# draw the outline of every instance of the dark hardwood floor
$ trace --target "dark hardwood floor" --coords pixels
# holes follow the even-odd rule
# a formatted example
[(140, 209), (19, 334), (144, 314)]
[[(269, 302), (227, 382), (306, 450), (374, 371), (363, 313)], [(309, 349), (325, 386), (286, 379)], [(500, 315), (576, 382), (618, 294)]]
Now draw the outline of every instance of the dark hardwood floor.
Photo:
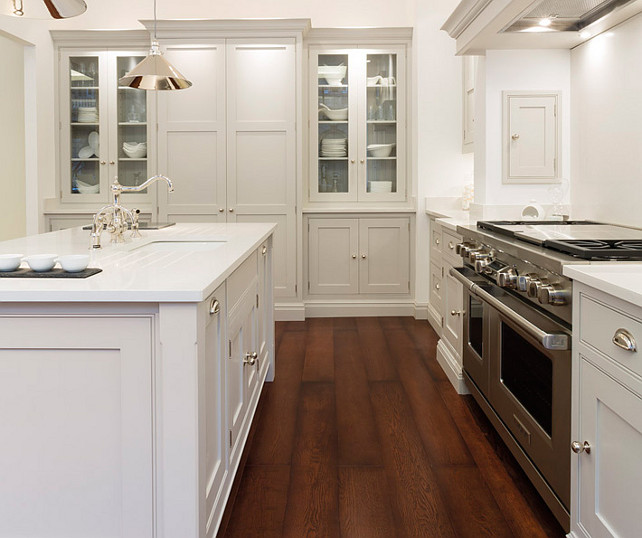
[(266, 384), (245, 453), (218, 537), (361, 537), (564, 537), (562, 530), (471, 396), (458, 396), (435, 359), (437, 338), (427, 322), (406, 318), (320, 318), (299, 322), (276, 323), (276, 380)]

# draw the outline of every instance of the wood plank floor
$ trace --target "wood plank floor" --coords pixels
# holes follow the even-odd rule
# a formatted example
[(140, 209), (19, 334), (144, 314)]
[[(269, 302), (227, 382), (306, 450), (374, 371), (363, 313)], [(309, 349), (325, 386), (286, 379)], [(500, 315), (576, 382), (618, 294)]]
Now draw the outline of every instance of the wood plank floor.
[(564, 533), (472, 398), (457, 395), (435, 359), (437, 338), (427, 322), (406, 318), (322, 318), (276, 324), (277, 364), (275, 382), (266, 384), (244, 456), (244, 466), (239, 471), (218, 537), (366, 538), (389, 537), (564, 537)]

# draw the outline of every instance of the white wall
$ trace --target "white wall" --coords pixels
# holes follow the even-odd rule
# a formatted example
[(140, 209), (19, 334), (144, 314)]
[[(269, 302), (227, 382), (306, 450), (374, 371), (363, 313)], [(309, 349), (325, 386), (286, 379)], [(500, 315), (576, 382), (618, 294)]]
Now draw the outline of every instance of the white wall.
[[(570, 106), (571, 98), (570, 50), (488, 50), (482, 68), (484, 88), (476, 96), (476, 154), (483, 151), (483, 157), (475, 162), (475, 202), (479, 204), (496, 205), (521, 205), (533, 200), (546, 205), (552, 201), (549, 192), (551, 185), (514, 185), (502, 183), (502, 92), (509, 90), (526, 90), (561, 91), (562, 157), (561, 155), (562, 177), (569, 181), (571, 166), (570, 122), (571, 112)], [(478, 146), (481, 135), (484, 139)]]
[(0, 133), (0, 183), (2, 187), (0, 199), (0, 241), (24, 236), (26, 232), (26, 193), (25, 170), (24, 63), (24, 45), (0, 34), (0, 55), (4, 81), (0, 102), (0, 118), (2, 118)]
[(572, 204), (581, 216), (609, 222), (642, 227), (642, 16), (637, 16), (626, 23), (585, 43), (572, 51), (574, 160), (572, 174)]

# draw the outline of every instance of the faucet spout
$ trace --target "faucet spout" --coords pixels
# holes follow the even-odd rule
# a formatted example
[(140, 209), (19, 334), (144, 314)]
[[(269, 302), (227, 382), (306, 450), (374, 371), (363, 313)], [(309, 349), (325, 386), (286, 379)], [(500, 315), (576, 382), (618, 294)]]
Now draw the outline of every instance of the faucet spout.
[(174, 187), (172, 181), (167, 177), (158, 173), (157, 175), (151, 177), (144, 182), (140, 185), (136, 186), (123, 186), (119, 184), (119, 188), (120, 192), (138, 192), (143, 190), (156, 181), (163, 180), (167, 183), (168, 187), (168, 192), (174, 192)]

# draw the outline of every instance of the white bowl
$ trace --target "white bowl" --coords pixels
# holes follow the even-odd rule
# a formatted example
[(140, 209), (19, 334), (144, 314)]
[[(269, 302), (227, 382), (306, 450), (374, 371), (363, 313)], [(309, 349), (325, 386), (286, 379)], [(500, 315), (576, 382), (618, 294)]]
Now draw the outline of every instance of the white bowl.
[(56, 262), (57, 256), (56, 254), (42, 254), (38, 255), (34, 255), (28, 256), (24, 259), (32, 270), (38, 272), (46, 272), (51, 270), (54, 266)]
[(99, 193), (100, 189), (100, 185), (98, 184), (93, 185), (85, 183), (79, 180), (76, 181), (76, 186), (78, 190), (81, 194), (95, 194)]
[(20, 265), (23, 255), (21, 254), (2, 254), (0, 257), (0, 271), (4, 272), (8, 272), (15, 271)]
[(367, 150), (370, 156), (380, 158), (385, 157), (389, 157), (395, 144), (371, 144), (367, 146)]
[(392, 192), (392, 181), (371, 181), (370, 184), (370, 193), (387, 193)]
[(319, 112), (323, 113), (329, 120), (336, 121), (342, 121), (348, 119), (348, 108), (336, 109), (332, 109), (325, 107), (320, 107)]
[(325, 78), (328, 85), (333, 86), (340, 86), (344, 77), (346, 76), (347, 66), (318, 66), (318, 74), (319, 78)]
[(88, 267), (89, 261), (89, 255), (83, 255), (69, 255), (61, 256), (56, 260), (61, 266), (64, 271), (69, 272), (78, 272), (82, 271)]
[(135, 148), (137, 149), (132, 149), (128, 146), (123, 145), (123, 149), (124, 153), (130, 158), (144, 158), (147, 154), (147, 150), (146, 146)]

